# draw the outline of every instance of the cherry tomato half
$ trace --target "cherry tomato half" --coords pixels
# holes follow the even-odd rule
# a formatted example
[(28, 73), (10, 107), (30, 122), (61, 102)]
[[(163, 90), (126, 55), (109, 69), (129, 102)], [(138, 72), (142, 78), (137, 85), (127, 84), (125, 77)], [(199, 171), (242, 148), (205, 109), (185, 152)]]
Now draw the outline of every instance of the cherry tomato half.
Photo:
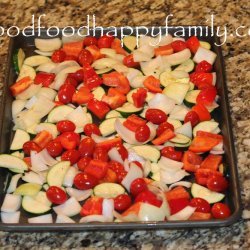
[(79, 173), (75, 176), (74, 180), (74, 184), (78, 189), (83, 190), (91, 189), (95, 187), (98, 183), (98, 180), (94, 177), (86, 173)]
[(144, 142), (148, 140), (150, 136), (150, 131), (149, 127), (145, 124), (145, 125), (140, 126), (136, 129), (135, 133), (135, 137), (138, 142)]
[(23, 150), (26, 156), (27, 155), (29, 156), (31, 151), (40, 152), (41, 150), (40, 146), (36, 143), (32, 141), (28, 141), (24, 143), (23, 146)]
[(64, 61), (66, 57), (66, 53), (61, 49), (59, 50), (54, 51), (51, 57), (51, 60), (55, 63), (59, 63)]
[(50, 186), (46, 192), (46, 195), (47, 197), (52, 203), (57, 204), (62, 204), (67, 200), (67, 196), (65, 192), (65, 191), (60, 188), (56, 186)]
[(228, 182), (225, 177), (221, 176), (212, 176), (210, 177), (209, 177), (207, 181), (207, 185), (208, 189), (209, 189), (216, 192), (222, 192), (226, 190), (228, 186)]
[(73, 149), (74, 149), (79, 145), (80, 141), (80, 135), (74, 132), (65, 132), (63, 133), (58, 137), (64, 149), (68, 150)]
[(147, 184), (143, 178), (138, 178), (136, 179), (132, 182), (130, 186), (130, 190), (131, 194), (135, 197), (140, 193), (144, 191), (148, 190)]
[(80, 171), (84, 171), (84, 170), (91, 160), (91, 158), (89, 157), (84, 157), (80, 159), (77, 163), (78, 168)]
[(99, 128), (96, 124), (92, 123), (88, 123), (90, 124), (86, 124), (84, 127), (84, 131), (85, 135), (90, 137), (92, 134), (101, 135), (100, 129)]
[(72, 150), (68, 150), (63, 153), (61, 157), (62, 160), (65, 161), (70, 161), (71, 165), (73, 165), (78, 162), (78, 161), (80, 158), (80, 153), (79, 151), (75, 149), (70, 149)]
[(210, 204), (205, 200), (201, 198), (194, 198), (190, 201), (190, 205), (197, 208), (196, 209), (195, 211), (198, 212), (206, 213), (210, 213), (211, 207), (210, 209)]
[(62, 154), (63, 150), (63, 148), (60, 142), (55, 140), (50, 141), (47, 145), (46, 148), (48, 152), (52, 157), (56, 157)]
[(78, 60), (79, 64), (82, 66), (86, 63), (92, 64), (93, 60), (93, 56), (92, 55), (88, 50), (84, 49), (79, 53)]
[(58, 92), (58, 97), (59, 101), (63, 103), (63, 104), (67, 104), (71, 102), (72, 100), (73, 94), (74, 94), (76, 89), (75, 88), (73, 85), (69, 84), (63, 84), (60, 88)]
[(189, 111), (186, 115), (184, 119), (184, 123), (186, 123), (190, 121), (192, 126), (193, 127), (197, 125), (200, 121), (198, 114), (194, 111)]
[(91, 157), (92, 156), (94, 152), (95, 146), (96, 145), (93, 139), (89, 137), (84, 138), (80, 143), (79, 148), (79, 150), (82, 157), (88, 156), (89, 157)]
[(157, 134), (158, 138), (166, 129), (172, 129), (170, 130), (174, 131), (174, 126), (166, 121), (162, 123), (158, 126), (157, 130)]
[(170, 146), (168, 146), (164, 147), (161, 151), (161, 155), (165, 157), (169, 158), (176, 161), (181, 161), (182, 159), (183, 153), (180, 151), (175, 150), (175, 148)]
[(118, 195), (114, 200), (114, 207), (116, 211), (121, 212), (125, 211), (126, 210), (131, 206), (132, 202), (131, 197), (127, 194), (120, 194), (122, 195)]
[(226, 204), (220, 203), (215, 203), (212, 207), (211, 211), (214, 218), (219, 219), (223, 219), (228, 218), (231, 214), (231, 212), (229, 208)]
[(159, 124), (158, 125), (166, 121), (167, 120), (167, 116), (162, 110), (158, 109), (148, 109), (146, 112), (146, 119), (151, 122), (155, 124)]
[(76, 128), (75, 124), (71, 121), (67, 120), (64, 120), (60, 121), (56, 124), (57, 128), (57, 129), (60, 133), (69, 132), (74, 132)]

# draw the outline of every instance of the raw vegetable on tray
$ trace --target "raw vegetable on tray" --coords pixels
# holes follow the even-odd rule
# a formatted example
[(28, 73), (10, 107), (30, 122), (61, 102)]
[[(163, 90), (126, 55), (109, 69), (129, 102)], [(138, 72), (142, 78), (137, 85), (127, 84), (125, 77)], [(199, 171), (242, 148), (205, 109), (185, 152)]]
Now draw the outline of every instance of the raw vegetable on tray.
[(1, 209), (1, 219), (3, 223), (18, 223), (21, 215), (25, 210), (29, 216), (28, 223), (66, 223), (194, 220), (224, 219), (230, 216), (230, 208), (223, 202), (228, 185), (225, 168), (223, 164), (223, 137), (220, 133), (219, 123), (213, 119), (213, 112), (217, 107), (216, 73), (212, 69), (217, 55), (210, 50), (210, 44), (200, 41), (194, 36), (185, 40), (168, 34), (156, 45), (158, 39), (146, 36), (140, 38), (138, 47), (134, 36), (125, 37), (123, 43), (117, 38), (105, 35), (99, 38), (91, 37), (71, 42), (59, 38), (47, 39), (36, 38), (34, 55), (27, 57), (21, 47), (16, 53), (13, 59), (18, 78), (9, 88), (14, 98), (12, 105), (12, 112), (14, 136), (10, 146), (10, 154), (0, 154), (0, 164), (2, 168), (7, 168), (12, 174)]

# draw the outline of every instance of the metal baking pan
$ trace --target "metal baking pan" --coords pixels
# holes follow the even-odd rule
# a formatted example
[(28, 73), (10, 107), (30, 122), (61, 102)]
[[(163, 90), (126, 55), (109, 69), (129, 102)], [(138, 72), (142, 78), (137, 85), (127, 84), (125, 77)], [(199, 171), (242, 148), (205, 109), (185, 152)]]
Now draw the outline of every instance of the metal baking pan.
[[(28, 224), (27, 219), (30, 215), (21, 209), (21, 216), (19, 224), (5, 224), (0, 221), (0, 230), (9, 231), (72, 231), (95, 230), (124, 230), (129, 229), (133, 230), (146, 229), (164, 229), (202, 228), (227, 226), (235, 222), (240, 218), (241, 212), (240, 193), (233, 137), (229, 106), (228, 93), (225, 78), (223, 58), (221, 48), (215, 45), (215, 42), (219, 43), (219, 38), (211, 35), (211, 31), (209, 28), (206, 36), (201, 36), (208, 28), (203, 26), (196, 34), (200, 40), (209, 42), (212, 46), (212, 50), (218, 55), (214, 67), (217, 74), (217, 86), (220, 97), (220, 106), (216, 112), (215, 119), (219, 122), (224, 138), (225, 149), (224, 162), (228, 168), (228, 174), (230, 186), (226, 198), (226, 202), (231, 207), (232, 214), (229, 218), (222, 220), (196, 221), (146, 222), (116, 223), (99, 223), (77, 224)], [(34, 47), (34, 36), (27, 37), (22, 35), (18, 36), (10, 39), (8, 58), (5, 82), (1, 99), (0, 114), (0, 152), (5, 153), (9, 151), (10, 142), (12, 137), (12, 129), (11, 104), (13, 99), (9, 91), (9, 87), (15, 80), (16, 76), (12, 62), (12, 57), (15, 50), (22, 47), (27, 55), (33, 55)], [(11, 173), (4, 169), (0, 169), (0, 207), (2, 204), (7, 184), (11, 178)], [(153, 30), (155, 35), (160, 29), (164, 35), (166, 31), (165, 27), (158, 27)], [(172, 27), (167, 31), (173, 35), (181, 27)], [(189, 26), (184, 27), (186, 37), (189, 36)], [(41, 30), (41, 37), (46, 38), (46, 30)], [(50, 30), (51, 34), (55, 34), (56, 30)], [(118, 29), (118, 37), (120, 34), (121, 29)], [(194, 30), (192, 30), (191, 35), (194, 35)], [(152, 28), (148, 28), (151, 33)], [(100, 30), (96, 35), (100, 35)], [(134, 33), (137, 31), (134, 28)], [(103, 31), (109, 31), (107, 29)]]

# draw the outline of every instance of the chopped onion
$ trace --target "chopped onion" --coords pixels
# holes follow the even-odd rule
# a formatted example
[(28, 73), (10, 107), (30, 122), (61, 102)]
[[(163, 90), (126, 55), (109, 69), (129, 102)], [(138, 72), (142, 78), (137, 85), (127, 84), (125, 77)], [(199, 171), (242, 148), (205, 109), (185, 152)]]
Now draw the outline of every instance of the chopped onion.
[(130, 186), (133, 181), (138, 178), (142, 178), (143, 177), (143, 173), (140, 167), (139, 168), (136, 164), (132, 163), (130, 166), (130, 168), (127, 174), (124, 178), (121, 183), (129, 192), (130, 190)]
[(30, 183), (35, 183), (41, 185), (43, 185), (45, 182), (45, 177), (43, 177), (43, 176), (36, 173), (32, 171), (28, 171), (30, 172), (26, 172), (24, 176), (22, 178), (23, 181)]
[(175, 172), (176, 171), (180, 170), (183, 166), (183, 162), (176, 161), (163, 156), (162, 156), (159, 161), (158, 164), (159, 164), (161, 169), (163, 170), (168, 169)]
[(165, 62), (166, 62), (173, 66), (173, 65), (177, 65), (182, 63), (189, 59), (191, 57), (191, 53), (189, 49), (185, 49), (181, 51), (170, 55), (164, 56), (162, 56)]
[(134, 148), (130, 148), (128, 151), (128, 162), (138, 161), (139, 162), (142, 164), (146, 163), (145, 162), (145, 159), (141, 156), (138, 155), (133, 149)]
[(15, 191), (17, 186), (17, 184), (19, 180), (22, 176), (22, 174), (15, 174), (17, 175), (13, 175), (11, 179), (10, 183), (7, 190), (7, 193), (11, 193)]
[(142, 221), (164, 221), (164, 220), (166, 216), (166, 212), (161, 206), (160, 208), (156, 206), (146, 203), (141, 203), (140, 211), (139, 212), (138, 216), (141, 222)]
[(160, 173), (160, 180), (166, 184), (171, 184), (179, 181), (183, 179), (184, 177), (189, 175), (186, 171), (182, 170), (179, 170), (175, 172), (168, 169), (167, 169), (162, 170), (161, 168)]
[(177, 182), (170, 185), (169, 188), (170, 190), (175, 187), (178, 186), (183, 186), (187, 188), (190, 188), (192, 184), (191, 182), (183, 181), (179, 181), (181, 182)]
[(69, 187), (68, 188), (67, 186), (66, 191), (70, 196), (75, 198), (77, 201), (81, 201), (85, 200), (91, 196), (93, 192), (93, 190), (92, 189), (84, 190), (80, 190)]
[(113, 215), (114, 207), (114, 200), (112, 199), (103, 199), (102, 206), (102, 215), (108, 219), (106, 220), (112, 222), (114, 217)]
[(77, 175), (79, 171), (78, 172), (77, 168), (74, 167), (70, 167), (66, 173), (64, 178), (63, 185), (63, 186), (68, 187), (72, 187), (73, 185), (74, 179), (76, 175)]
[(64, 203), (60, 205), (53, 207), (53, 209), (57, 214), (61, 214), (65, 215), (69, 217), (73, 216), (77, 214), (81, 211), (81, 206), (78, 201), (77, 201), (75, 197), (71, 197)]
[(108, 151), (108, 155), (110, 159), (118, 162), (122, 164), (124, 163), (124, 162), (121, 156), (116, 147), (114, 147)]
[(42, 155), (34, 151), (31, 151), (30, 158), (31, 156), (31, 167), (32, 165), (31, 169), (35, 172), (40, 172), (48, 169), (48, 166), (47, 166), (45, 161)]
[(53, 223), (52, 215), (50, 214), (47, 214), (39, 216), (36, 217), (28, 218), (28, 223)]
[(150, 189), (151, 187), (156, 188), (161, 191), (164, 192), (168, 191), (168, 188), (165, 183), (158, 181), (154, 181), (148, 184), (148, 188)]
[(144, 178), (145, 177), (147, 177), (151, 170), (151, 164), (149, 160), (147, 160), (143, 165)]
[(76, 61), (70, 60), (69, 61), (65, 61), (56, 65), (56, 66), (52, 71), (51, 73), (53, 73), (57, 74), (65, 69), (69, 67), (79, 66), (79, 65)]
[(129, 171), (129, 167), (130, 168), (128, 159), (125, 159), (123, 166), (124, 164), (124, 169), (127, 173)]
[(44, 63), (40, 65), (36, 68), (36, 69), (37, 72), (42, 71), (40, 72), (52, 73), (57, 66), (58, 64), (55, 63), (51, 61), (49, 62)]
[(115, 217), (116, 218), (123, 222), (133, 222), (140, 221), (140, 220), (136, 214), (128, 214), (127, 216), (123, 216), (117, 212), (115, 211), (114, 210), (113, 214)]
[(67, 119), (71, 121), (75, 124), (77, 128), (81, 127), (82, 129), (82, 131), (79, 132), (82, 132), (83, 130), (84, 126), (88, 123), (88, 117), (86, 111), (85, 113), (81, 106), (79, 106), (67, 115)]
[(48, 153), (47, 149), (44, 149), (40, 152), (39, 153), (43, 158), (45, 162), (48, 166), (52, 166), (58, 163), (57, 162), (53, 157), (50, 157), (52, 156)]
[(56, 223), (74, 223), (76, 222), (69, 217), (61, 214), (58, 214), (56, 219)]
[(96, 222), (109, 222), (109, 221), (105, 216), (101, 215), (87, 215), (89, 216), (82, 217), (79, 222), (80, 223)]
[(170, 98), (163, 94), (157, 93), (148, 103), (148, 104), (150, 108), (156, 108), (161, 110), (167, 114), (169, 114), (173, 109), (175, 105), (175, 104), (174, 100)]
[(32, 108), (37, 101), (38, 98), (35, 96), (31, 97), (27, 102), (26, 101), (25, 108), (30, 109)]
[(1, 211), (4, 212), (10, 213), (11, 212), (15, 212), (19, 209), (21, 204), (21, 200), (22, 200), (20, 195), (10, 194), (6, 194), (1, 208)]
[(219, 150), (214, 151), (216, 150), (211, 150), (210, 153), (213, 154), (217, 155), (220, 154), (224, 154), (225, 153), (224, 150), (219, 151)]
[(178, 212), (168, 217), (168, 218), (169, 221), (173, 221), (188, 220), (189, 217), (195, 212), (196, 208), (197, 207), (187, 206), (185, 208)]
[(1, 212), (1, 221), (4, 223), (18, 223), (20, 218), (20, 211), (16, 211), (18, 212), (13, 212), (9, 213), (5, 212)]

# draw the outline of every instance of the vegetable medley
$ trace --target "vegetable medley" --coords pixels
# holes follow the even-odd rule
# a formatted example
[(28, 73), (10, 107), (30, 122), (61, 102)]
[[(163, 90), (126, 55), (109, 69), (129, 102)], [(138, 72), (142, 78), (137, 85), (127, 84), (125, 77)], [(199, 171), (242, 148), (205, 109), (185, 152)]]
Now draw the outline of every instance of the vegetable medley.
[(222, 162), (223, 148), (223, 137), (220, 133), (219, 124), (212, 117), (214, 111), (217, 107), (216, 73), (212, 69), (217, 55), (211, 51), (210, 43), (199, 41), (195, 36), (186, 39), (166, 35), (157, 45), (158, 39), (146, 36), (139, 39), (138, 48), (135, 36), (125, 36), (123, 43), (117, 38), (105, 35), (99, 38), (91, 37), (72, 40), (55, 38), (51, 39), (35, 39), (35, 55), (27, 57), (21, 47), (14, 56), (14, 65), (18, 75), (16, 82), (9, 87), (13, 96), (12, 111), (14, 136), (10, 148), (11, 154), (0, 154), (0, 166), (10, 170), (12, 175), (1, 210), (1, 220), (5, 223), (19, 223), (20, 207), (30, 214), (28, 223), (53, 223), (52, 214), (56, 214), (56, 223), (66, 223), (148, 221), (166, 221), (223, 219), (229, 217), (231, 213), (229, 208), (223, 201), (228, 185), (225, 167)]

